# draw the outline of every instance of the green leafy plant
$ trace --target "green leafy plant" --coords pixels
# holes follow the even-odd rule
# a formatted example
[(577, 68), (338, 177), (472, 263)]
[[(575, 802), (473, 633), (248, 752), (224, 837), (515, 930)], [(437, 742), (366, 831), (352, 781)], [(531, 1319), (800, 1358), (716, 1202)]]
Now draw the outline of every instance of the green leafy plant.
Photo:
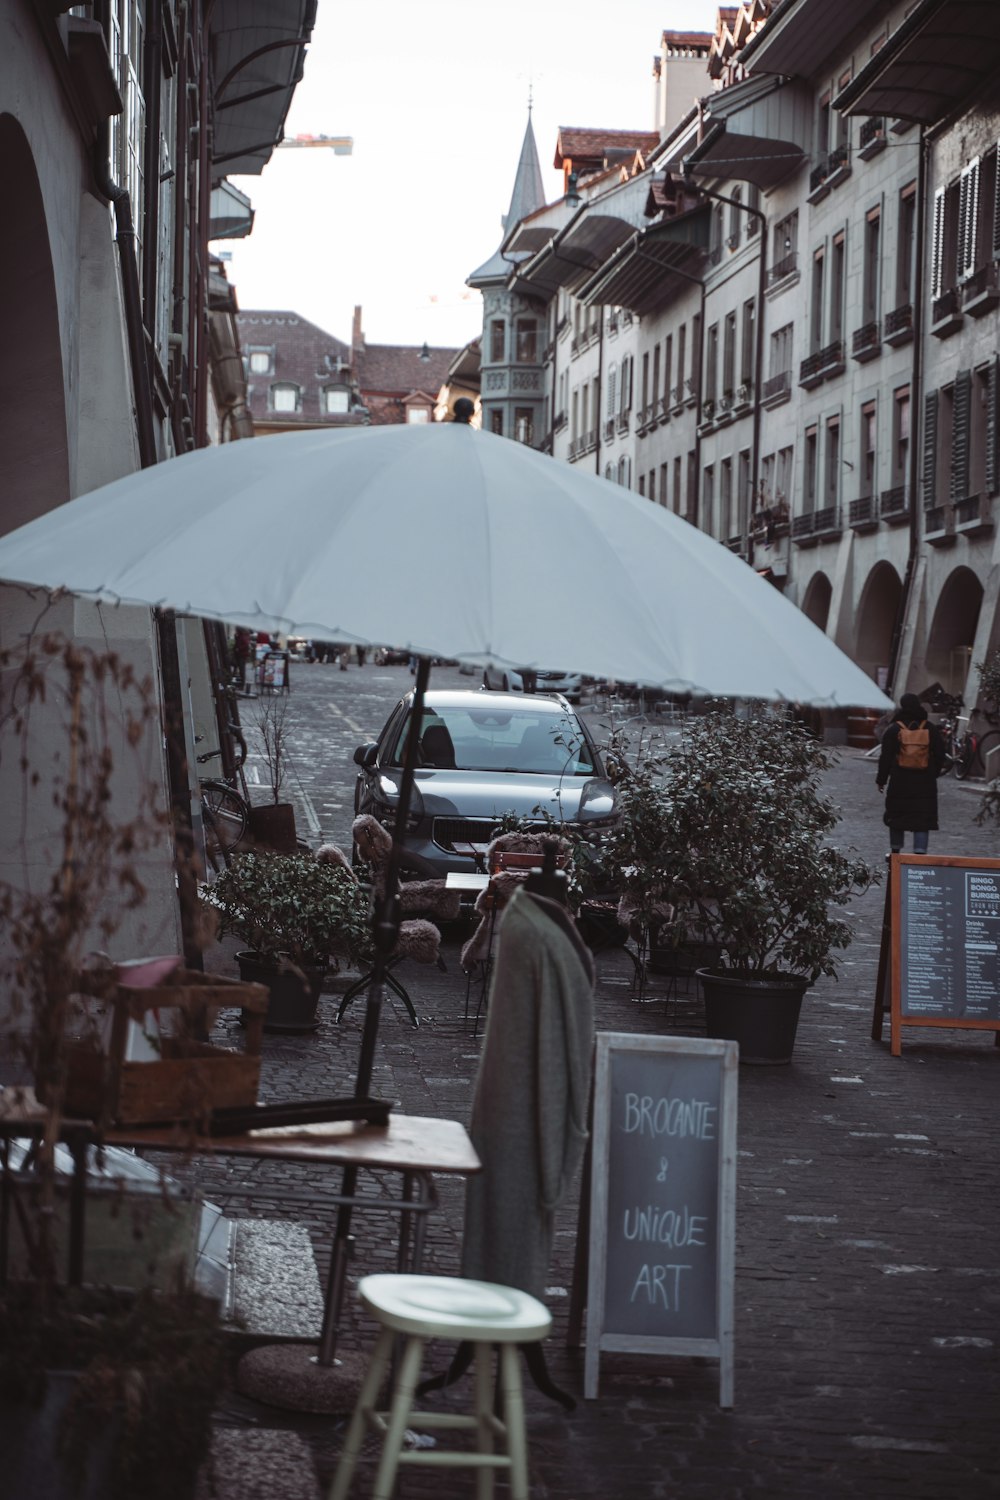
[(980, 674), (979, 689), (980, 698), (985, 705), (990, 715), (995, 714), (1000, 706), (1000, 647), (994, 647), (981, 662), (975, 663)]
[(639, 920), (659, 929), (658, 943), (681, 947), (694, 942), (718, 946), (729, 969), (760, 975), (788, 973), (815, 978), (836, 972), (835, 952), (850, 943), (850, 925), (832, 912), (878, 877), (864, 861), (829, 844), (840, 815), (819, 786), (832, 754), (794, 722), (761, 707), (744, 716), (722, 708), (688, 720), (679, 741), (641, 742), (634, 752), (622, 736), (616, 746), (619, 824), (609, 832), (604, 851), (604, 878), (625, 896)]
[(354, 961), (369, 956), (371, 946), (369, 898), (347, 870), (337, 865), (322, 864), (309, 854), (281, 855), (263, 852), (239, 854), (203, 893), (204, 900), (219, 913), (219, 934), (233, 933), (260, 957), (306, 969), (336, 967), (339, 959)]

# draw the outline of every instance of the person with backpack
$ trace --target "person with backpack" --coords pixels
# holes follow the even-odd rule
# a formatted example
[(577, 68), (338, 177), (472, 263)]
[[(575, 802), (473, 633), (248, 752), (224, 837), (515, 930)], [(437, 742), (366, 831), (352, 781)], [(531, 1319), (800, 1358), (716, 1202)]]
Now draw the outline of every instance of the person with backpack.
[(945, 767), (947, 757), (946, 744), (939, 728), (928, 721), (920, 700), (914, 693), (905, 693), (900, 700), (900, 706), (882, 738), (876, 781), (879, 790), (885, 794), (884, 822), (889, 828), (891, 853), (903, 852), (906, 830), (913, 833), (913, 853), (927, 853), (929, 832), (938, 828), (937, 778)]

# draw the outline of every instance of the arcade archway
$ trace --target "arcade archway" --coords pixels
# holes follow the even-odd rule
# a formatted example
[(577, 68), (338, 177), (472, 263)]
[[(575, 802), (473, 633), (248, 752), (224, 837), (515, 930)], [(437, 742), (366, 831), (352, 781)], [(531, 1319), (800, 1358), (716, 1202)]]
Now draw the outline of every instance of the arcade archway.
[(29, 143), (18, 121), (9, 114), (0, 114), (0, 199), (8, 208), (0, 220), (0, 303), (4, 335), (0, 349), (0, 533), (5, 533), (70, 499), (67, 427), (57, 298), (43, 198)]
[(817, 572), (810, 581), (807, 587), (802, 604), (802, 612), (821, 630), (826, 632), (832, 595), (832, 583), (824, 572)]
[(854, 656), (858, 665), (876, 681), (884, 680), (880, 675), (880, 669), (887, 670), (890, 662), (893, 637), (902, 596), (902, 582), (896, 570), (889, 562), (881, 561), (873, 568), (863, 588), (857, 616)]
[[(937, 681), (951, 694), (963, 696), (983, 597), (983, 588), (975, 573), (967, 567), (959, 566), (950, 574), (939, 595), (928, 634), (925, 660), (929, 683)], [(926, 684), (918, 683), (916, 689), (920, 689)]]

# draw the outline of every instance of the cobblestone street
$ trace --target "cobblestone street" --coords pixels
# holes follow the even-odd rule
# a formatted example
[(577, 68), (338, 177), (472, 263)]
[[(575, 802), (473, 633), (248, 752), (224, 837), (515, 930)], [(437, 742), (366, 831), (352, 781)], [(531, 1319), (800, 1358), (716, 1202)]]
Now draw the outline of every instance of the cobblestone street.
[[(908, 1500), (971, 1500), (1000, 1493), (997, 1422), (1000, 1301), (997, 1084), (1000, 1056), (989, 1033), (906, 1031), (900, 1059), (869, 1037), (883, 900), (879, 887), (854, 903), (855, 936), (837, 982), (822, 980), (806, 999), (792, 1066), (740, 1069), (736, 1282), (736, 1402), (732, 1412), (719, 1411), (717, 1366), (709, 1360), (603, 1355), (600, 1397), (567, 1415), (529, 1386), (526, 1391), (533, 1496), (538, 1500), (781, 1497), (906, 1496)], [(292, 790), (301, 837), (350, 845), (355, 746), (377, 734), (392, 703), (412, 682), (406, 668), (296, 666), (292, 671)], [(422, 1020), (416, 1031), (392, 996), (384, 1007), (373, 1089), (410, 1114), (468, 1119), (479, 1045), (465, 1019), (466, 985), (458, 965), (459, 933), (446, 938), (447, 974), (408, 963), (404, 976)], [(295, 1219), (309, 1226), (322, 1277), (326, 1272), (337, 1173), (231, 1161), (197, 1166), (203, 1191), (232, 1215)], [(330, 994), (316, 1034), (264, 1037), (263, 1101), (350, 1092), (364, 1007), (360, 1000), (338, 1028)], [(597, 1026), (608, 1031), (702, 1033), (700, 1001), (694, 991), (672, 996), (657, 976), (640, 1005), (624, 954), (613, 949), (598, 956)], [(828, 781), (844, 815), (842, 840), (879, 865), (888, 846), (871, 760), (845, 749)], [(547, 1356), (555, 1380), (578, 1396), (582, 1390), (582, 1354), (565, 1348), (566, 1313), (576, 1245), (576, 1201), (560, 1217), (548, 1299), (556, 1321)], [(975, 826), (976, 787), (941, 782), (941, 834), (932, 835), (931, 853), (994, 855), (998, 834)], [(295, 1428), (309, 1442), (321, 1480), (328, 1480), (339, 1449), (339, 1422), (287, 1415), (234, 1398), (218, 1415), (221, 1423)], [(442, 1180), (440, 1212), (431, 1219), (425, 1269), (448, 1274), (458, 1268), (463, 1190)], [(393, 1268), (392, 1220), (368, 1214), (358, 1221), (352, 1281), (369, 1270)], [(445, 1481), (414, 1469), (400, 1483), (401, 1496), (472, 1496), (476, 1482), (467, 1473)], [(436, 667), (431, 684), (475, 687), (478, 679)], [(344, 1340), (368, 1348), (372, 1329), (358, 1320)], [(217, 951), (211, 966), (227, 968), (228, 951)], [(235, 1014), (221, 1028), (237, 1037)], [(583, 708), (599, 736), (600, 717)]]

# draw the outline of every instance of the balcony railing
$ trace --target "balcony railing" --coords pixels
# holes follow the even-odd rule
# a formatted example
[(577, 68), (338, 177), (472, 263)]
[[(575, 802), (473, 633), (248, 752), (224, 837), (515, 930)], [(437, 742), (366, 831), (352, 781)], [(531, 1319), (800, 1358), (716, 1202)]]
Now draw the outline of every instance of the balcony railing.
[(830, 153), (828, 159), (828, 182), (831, 187), (835, 186), (850, 174), (850, 146), (845, 142), (835, 147)]
[(668, 393), (665, 393), (663, 397), (659, 400), (657, 407), (658, 419), (661, 422), (669, 420), (671, 409), (671, 399)]
[(762, 396), (762, 404), (766, 406), (776, 405), (790, 398), (791, 394), (792, 375), (790, 370), (786, 370), (770, 377), (764, 382)]
[(951, 542), (954, 537), (954, 515), (950, 505), (934, 505), (925, 507), (924, 518), (924, 539), (933, 545), (940, 546)]
[(567, 414), (564, 410), (556, 414), (553, 424), (553, 432), (558, 434), (567, 424)]
[(957, 289), (953, 287), (945, 290), (933, 300), (931, 310), (931, 333), (938, 338), (946, 338), (962, 326), (963, 316), (959, 305)]
[(671, 395), (672, 401), (672, 405), (675, 411), (679, 411), (683, 407), (685, 396), (685, 391), (683, 381), (673, 387)]
[(615, 430), (615, 421), (613, 417), (605, 420), (603, 427), (603, 434), (606, 442), (614, 438)]
[(878, 319), (864, 325), (855, 331), (852, 337), (852, 357), (859, 362), (865, 362), (878, 356), (881, 350), (880, 325)]
[(894, 346), (909, 342), (913, 336), (913, 308), (911, 303), (906, 303), (888, 313), (885, 318), (883, 336), (886, 343)]
[(891, 524), (900, 522), (909, 518), (909, 506), (905, 484), (881, 491), (879, 507), (881, 518)]
[(736, 388), (733, 400), (734, 411), (745, 411), (752, 403), (753, 389), (752, 381), (748, 379), (739, 384)]
[(806, 388), (817, 385), (823, 380), (843, 372), (845, 367), (844, 344), (840, 339), (802, 360), (800, 367), (799, 384)]
[(861, 126), (859, 140), (859, 156), (866, 161), (880, 152), (886, 145), (884, 116), (875, 116), (864, 120)]
[(630, 423), (630, 415), (629, 411), (619, 412), (617, 419), (617, 429), (620, 434), (628, 432)]
[(798, 271), (798, 256), (797, 251), (791, 251), (769, 268), (768, 277), (770, 286), (774, 286), (792, 276)]
[(870, 495), (861, 497), (850, 502), (849, 507), (849, 524), (852, 529), (860, 531), (873, 528), (878, 524), (877, 501)]
[(962, 310), (975, 317), (980, 317), (997, 306), (1000, 301), (1000, 292), (995, 264), (991, 263), (978, 268), (962, 285)]
[(806, 512), (806, 513), (794, 516), (791, 523), (791, 534), (793, 541), (800, 541), (804, 539), (811, 539), (813, 535), (815, 512)]
[(810, 173), (809, 182), (809, 198), (824, 196), (829, 190), (827, 183), (830, 172), (827, 158), (823, 158)]
[(994, 528), (990, 497), (983, 492), (966, 497), (956, 502), (953, 507), (954, 520), (956, 530), (969, 537), (991, 534)]

